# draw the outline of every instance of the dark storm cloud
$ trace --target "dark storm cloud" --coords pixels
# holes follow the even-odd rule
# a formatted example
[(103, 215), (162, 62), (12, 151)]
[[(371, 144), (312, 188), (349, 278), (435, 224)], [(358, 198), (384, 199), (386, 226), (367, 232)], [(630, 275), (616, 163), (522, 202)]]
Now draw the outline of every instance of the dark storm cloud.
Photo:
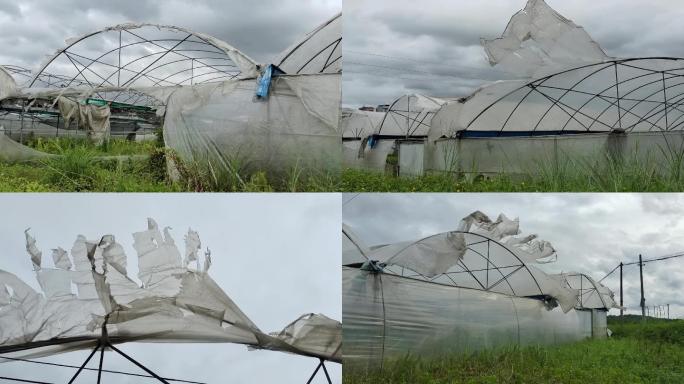
[(112, 2), (96, 2), (81, 0), (54, 1), (32, 0), (19, 2), (0, 0), (0, 63), (19, 65), (31, 68), (37, 66), (45, 56), (64, 46), (65, 39), (98, 30), (108, 26), (131, 21), (174, 25), (209, 34), (225, 41), (241, 50), (259, 62), (266, 62), (295, 42), (299, 38), (341, 10), (341, 0), (274, 0), (260, 1), (257, 6), (253, 2), (239, 1), (209, 0), (188, 2), (184, 1), (127, 0)]
[[(682, 210), (682, 198), (678, 195), (600, 194), (474, 194), (452, 195), (439, 194), (353, 195), (344, 195), (343, 219), (369, 246), (417, 239), (430, 235), (456, 229), (462, 218), (476, 210), (480, 210), (492, 217), (504, 212), (509, 218), (519, 217), (522, 232), (528, 234), (535, 233), (552, 243), (558, 252), (558, 262), (542, 266), (549, 273), (574, 271), (586, 273), (600, 280), (621, 262), (627, 263), (637, 260), (640, 253), (647, 259), (684, 251), (684, 224), (675, 213)], [(671, 312), (684, 317), (684, 307), (681, 302), (681, 290), (684, 280), (684, 258), (647, 264), (645, 270), (646, 297), (648, 305), (672, 304)], [(625, 305), (634, 311), (639, 305), (638, 266), (628, 266), (624, 271)], [(619, 276), (615, 273), (604, 281), (615, 292), (619, 291)]]
[[(525, 0), (503, 0), (483, 2), (470, 2), (441, 0), (413, 1), (381, 1), (347, 0), (345, 6), (344, 54), (345, 58), (343, 94), (344, 104), (352, 106), (387, 103), (406, 93), (419, 93), (443, 97), (466, 96), (479, 86), (492, 81), (512, 78), (509, 74), (490, 69), (479, 38), (496, 38), (503, 32), (511, 16), (525, 6)], [(636, 0), (575, 1), (547, 0), (549, 5), (584, 28), (603, 47), (607, 54), (616, 57), (683, 56), (684, 28), (679, 21), (684, 12), (679, 2), (672, 0), (658, 0), (647, 2)], [(374, 87), (370, 81), (379, 77), (386, 79), (381, 88)]]

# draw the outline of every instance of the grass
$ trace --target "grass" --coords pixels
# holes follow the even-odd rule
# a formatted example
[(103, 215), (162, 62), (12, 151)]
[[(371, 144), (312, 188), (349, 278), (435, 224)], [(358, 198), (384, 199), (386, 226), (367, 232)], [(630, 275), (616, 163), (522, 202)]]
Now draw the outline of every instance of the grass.
[(679, 156), (661, 155), (659, 163), (656, 156), (617, 158), (607, 155), (597, 157), (575, 158), (565, 157), (548, 161), (539, 161), (523, 174), (503, 174), (484, 176), (477, 173), (476, 166), (471, 172), (458, 174), (450, 173), (433, 173), (417, 177), (397, 177), (379, 172), (353, 169), (343, 170), (341, 188), (343, 192), (681, 192), (684, 188), (684, 163)]
[[(306, 171), (298, 166), (282, 174), (274, 175), (262, 171), (238, 172), (218, 174), (216, 168), (183, 162), (172, 152), (165, 149), (161, 135), (158, 140), (139, 143), (114, 138), (102, 146), (94, 146), (83, 138), (29, 138), (27, 145), (44, 152), (61, 156), (50, 159), (18, 164), (0, 164), (0, 192), (53, 191), (149, 192), (211, 192), (215, 191), (234, 192), (270, 192), (275, 191), (298, 192), (571, 192), (681, 192), (684, 188), (684, 156), (670, 155), (664, 151), (658, 163), (652, 156), (644, 158), (635, 156), (617, 159), (607, 155), (597, 158), (572, 159), (566, 158), (540, 162), (523, 174), (501, 174), (486, 177), (478, 174), (475, 167), (469, 173), (434, 173), (419, 177), (396, 177), (378, 172), (350, 169), (345, 169), (339, 174)], [(167, 175), (167, 163), (170, 159), (180, 175), (172, 181)], [(241, 171), (240, 162), (230, 163), (231, 168)]]
[(613, 332), (613, 337), (607, 340), (588, 340), (574, 344), (546, 347), (506, 348), (463, 356), (458, 354), (437, 359), (427, 359), (416, 357), (407, 357), (386, 363), (384, 369), (367, 372), (345, 369), (343, 373), (343, 384), (395, 383), (427, 384), (450, 383), (616, 383), (684, 383), (684, 321), (650, 321), (645, 324), (638, 322), (618, 322), (609, 317), (609, 327)]
[[(229, 175), (217, 176), (213, 169), (205, 169), (197, 164), (183, 163), (174, 152), (164, 148), (163, 138), (159, 135), (158, 141), (134, 142), (121, 139), (112, 139), (100, 146), (93, 145), (86, 138), (29, 138), (25, 144), (35, 149), (58, 156), (29, 162), (9, 164), (0, 162), (0, 192), (205, 192), (266, 192), (279, 191), (298, 192), (302, 191), (313, 192), (335, 191), (339, 189), (339, 176), (328, 174), (310, 174), (296, 167), (279, 180), (270, 180), (266, 173), (257, 171), (248, 175)], [(167, 160), (175, 165), (180, 177), (171, 180), (167, 173)]]

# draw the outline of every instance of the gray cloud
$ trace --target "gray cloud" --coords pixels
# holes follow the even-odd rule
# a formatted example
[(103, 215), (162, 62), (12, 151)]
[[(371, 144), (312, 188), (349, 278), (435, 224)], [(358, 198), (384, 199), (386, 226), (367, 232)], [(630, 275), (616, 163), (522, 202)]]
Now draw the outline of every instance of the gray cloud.
[[(684, 250), (684, 223), (666, 216), (681, 209), (681, 195), (601, 194), (373, 194), (351, 195), (344, 195), (343, 219), (369, 246), (417, 239), (433, 234), (454, 230), (461, 218), (478, 209), (493, 217), (502, 212), (511, 218), (519, 217), (524, 234), (536, 233), (543, 239), (550, 241), (558, 251), (559, 261), (541, 267), (550, 273), (575, 271), (586, 273), (598, 279), (603, 277), (622, 261), (626, 263), (637, 260), (639, 254), (648, 259)], [(680, 294), (684, 278), (684, 258), (645, 265), (645, 285), (647, 305), (671, 304), (671, 314), (684, 317), (684, 308)], [(633, 313), (639, 306), (639, 283), (637, 266), (627, 266), (624, 271), (625, 304)], [(619, 278), (616, 272), (605, 280), (605, 284), (617, 293), (619, 289)]]
[(0, 62), (34, 68), (42, 61), (43, 57), (65, 46), (64, 39), (99, 30), (108, 26), (131, 21), (174, 25), (209, 34), (225, 41), (248, 54), (257, 61), (266, 62), (295, 42), (299, 38), (341, 10), (341, 0), (271, 0), (261, 1), (257, 7), (252, 2), (238, 1), (206, 0), (190, 2), (175, 0), (161, 2), (150, 0), (128, 0), (112, 2), (94, 2), (82, 0), (55, 1), (33, 0), (18, 2), (7, 0), (0, 0)]
[[(466, 96), (478, 87), (490, 81), (511, 78), (510, 74), (499, 72), (490, 68), (479, 42), (479, 38), (496, 38), (503, 32), (510, 17), (525, 6), (525, 0), (503, 0), (483, 2), (455, 2), (447, 0), (431, 0), (420, 2), (403, 0), (397, 1), (380, 0), (371, 2), (362, 0), (346, 0), (345, 7), (343, 98), (345, 105), (354, 106), (388, 103), (405, 93), (422, 93), (433, 96), (450, 97)], [(548, 4), (562, 14), (584, 27), (609, 55), (618, 57), (681, 56), (684, 42), (684, 27), (678, 21), (684, 14), (684, 10), (676, 0), (656, 0), (645, 3), (638, 0), (606, 0), (599, 2), (588, 0), (565, 1), (559, 0), (547, 0)]]

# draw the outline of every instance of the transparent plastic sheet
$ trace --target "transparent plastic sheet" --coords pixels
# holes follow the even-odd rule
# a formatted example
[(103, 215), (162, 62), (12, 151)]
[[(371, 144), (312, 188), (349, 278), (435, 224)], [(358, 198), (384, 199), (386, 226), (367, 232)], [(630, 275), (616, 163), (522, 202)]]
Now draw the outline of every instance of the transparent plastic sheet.
[(0, 161), (11, 163), (41, 159), (52, 157), (55, 156), (30, 148), (13, 140), (4, 133), (4, 129), (0, 125)]
[(391, 103), (380, 124), (376, 126), (375, 134), (385, 136), (418, 137), (427, 136), (431, 127), (431, 121), (434, 115), (443, 105), (447, 103), (447, 100), (416, 94), (411, 94), (403, 96)]
[(344, 155), (344, 166), (350, 168), (371, 170), (374, 171), (385, 171), (387, 162), (387, 157), (396, 150), (396, 140), (392, 139), (377, 139), (372, 149), (366, 140), (352, 141), (343, 141)]
[(321, 25), (278, 55), (273, 63), (288, 74), (308, 74), (331, 73), (341, 73), (342, 69), (342, 49), (341, 45), (342, 35), (342, 18), (340, 13)]
[(273, 80), (270, 97), (265, 101), (254, 101), (255, 81), (226, 81), (221, 83), (179, 88), (169, 97), (164, 124), (164, 137), (167, 146), (175, 150), (185, 162), (198, 164), (210, 170), (217, 179), (237, 173), (241, 175), (263, 170), (279, 179), (294, 169), (338, 173), (341, 161), (341, 135), (338, 130), (340, 95), (340, 75), (303, 75), (299, 76), (279, 76)]
[(578, 304), (584, 308), (596, 309), (615, 308), (619, 308), (619, 306), (614, 299), (614, 293), (609, 289), (585, 274), (573, 273), (565, 273), (556, 276), (556, 278), (565, 280), (568, 285), (575, 289), (579, 290), (580, 294), (578, 298)]
[(529, 0), (525, 8), (514, 15), (500, 38), (492, 40), (483, 39), (482, 43), (491, 64), (495, 65), (503, 70), (527, 77), (532, 77), (536, 73), (565, 67), (590, 63), (601, 62), (609, 57), (584, 29), (561, 15), (546, 4), (544, 0)]
[(330, 360), (342, 362), (342, 324), (338, 321), (329, 318), (321, 314), (307, 314), (302, 316), (287, 326), (280, 332), (270, 335), (301, 351), (306, 351), (316, 356), (329, 356)]
[[(90, 347), (100, 338), (104, 327), (112, 344), (134, 341), (147, 342), (239, 343), (255, 348), (276, 350), (340, 362), (341, 324), (321, 315), (307, 315), (297, 320), (276, 336), (266, 335), (256, 326), (207, 274), (209, 256), (205, 255), (203, 270), (183, 266), (180, 253), (166, 229), (160, 230), (155, 222), (149, 218), (148, 229), (134, 234), (134, 247), (138, 255), (139, 276), (142, 287), (126, 275), (126, 256), (112, 234), (104, 236), (98, 241), (88, 241), (82, 236), (78, 236), (71, 250), (72, 264), (65, 250), (57, 249), (53, 254), (55, 268), (41, 266), (42, 262), (32, 256), (40, 251), (34, 239), (27, 235), (27, 249), (35, 262), (36, 276), (42, 291), (38, 293), (11, 273), (0, 270), (0, 352), (16, 356), (43, 356)], [(196, 243), (190, 238), (192, 248)]]
[(345, 369), (358, 369), (379, 368), (384, 361), (401, 358), (409, 354), (428, 358), (450, 353), (464, 353), (506, 345), (545, 345), (578, 340), (591, 336), (591, 312), (572, 310), (565, 314), (559, 309), (548, 309), (542, 301), (437, 284), (381, 273), (373, 273), (354, 268), (343, 267), (343, 327), (344, 341), (343, 352)]
[(363, 263), (368, 261), (367, 255), (370, 251), (353, 232), (351, 228), (345, 224), (343, 224), (342, 247), (342, 253), (343, 265), (358, 263)]
[(0, 66), (0, 101), (12, 95), (16, 92), (17, 86), (15, 79), (12, 76), (4, 67)]
[(362, 139), (373, 134), (384, 117), (384, 113), (380, 112), (365, 111), (352, 109), (343, 109), (341, 113), (340, 128), (344, 138)]
[(424, 142), (408, 141), (399, 141), (397, 145), (399, 146), (399, 154), (398, 158), (399, 166), (399, 172), (400, 176), (419, 176), (423, 174), (424, 166)]

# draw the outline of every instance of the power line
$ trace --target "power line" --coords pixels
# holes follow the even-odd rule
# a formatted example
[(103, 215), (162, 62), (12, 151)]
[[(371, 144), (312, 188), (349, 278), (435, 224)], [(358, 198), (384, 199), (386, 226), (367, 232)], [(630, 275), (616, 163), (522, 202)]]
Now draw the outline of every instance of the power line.
[[(651, 262), (660, 261), (674, 258), (683, 257), (684, 257), (684, 252), (680, 252), (682, 253), (678, 253), (653, 259), (642, 260), (642, 264), (643, 264)], [(638, 262), (633, 262), (624, 264), (625, 265), (635, 265), (640, 263)]]
[[(10, 357), (0, 356), (0, 358), (12, 361), (26, 362), (36, 364), (60, 367), (69, 368), (79, 369), (81, 367), (72, 365), (55, 363), (46, 362), (27, 359), (19, 358), (14, 358)], [(101, 369), (102, 372), (132, 376), (150, 378), (154, 378), (153, 376), (149, 375), (113, 370)], [(170, 381), (186, 383), (193, 384), (204, 384), (206, 383), (184, 380), (180, 379), (164, 378), (165, 380)], [(100, 369), (83, 367), (82, 370), (96, 371)], [(20, 379), (16, 379), (0, 377), (0, 379), (12, 380), (19, 381), (24, 381)], [(30, 381), (25, 381), (23, 382), (36, 383), (42, 383), (44, 382)]]
[(619, 263), (616, 267), (601, 279), (598, 282), (600, 283), (613, 273), (620, 267), (620, 265)]
[(9, 377), (1, 377), (0, 375), (0, 379), (3, 380), (5, 380), (19, 382), (27, 383), (40, 384), (52, 384), (54, 383), (39, 381), (35, 381), (31, 380), (21, 379)]
[[(666, 260), (675, 258), (684, 257), (684, 252), (677, 253), (652, 259), (642, 260), (642, 265), (647, 263)], [(601, 279), (600, 278), (599, 283), (603, 281), (613, 273), (621, 266), (619, 264)], [(621, 265), (623, 266), (638, 265), (639, 263), (637, 260), (636, 262), (625, 263)]]

